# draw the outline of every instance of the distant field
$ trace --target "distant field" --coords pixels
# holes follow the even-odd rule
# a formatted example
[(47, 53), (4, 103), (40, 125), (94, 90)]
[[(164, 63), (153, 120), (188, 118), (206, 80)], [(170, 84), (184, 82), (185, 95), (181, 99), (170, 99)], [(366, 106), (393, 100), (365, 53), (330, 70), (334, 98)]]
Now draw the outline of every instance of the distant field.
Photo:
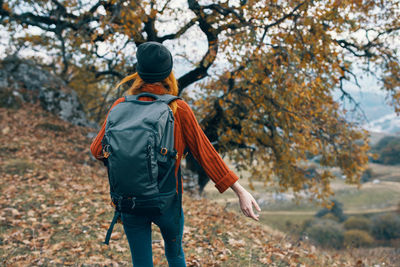
[[(400, 166), (388, 166), (370, 163), (369, 167), (373, 170), (373, 177), (369, 183), (362, 184), (360, 188), (356, 186), (346, 184), (343, 180), (339, 178), (332, 182), (332, 187), (335, 193), (334, 198), (343, 203), (344, 212), (349, 215), (352, 214), (371, 214), (396, 210), (397, 206), (400, 202)], [(248, 179), (249, 175), (245, 173), (240, 173), (243, 177), (240, 182), (257, 200), (260, 204), (262, 211), (260, 215), (260, 221), (265, 224), (277, 230), (285, 232), (296, 231), (291, 228), (300, 225), (307, 219), (312, 218), (321, 207), (307, 200), (301, 200), (297, 203), (291, 200), (281, 201), (273, 200), (272, 196), (275, 191), (271, 188), (264, 188), (262, 182), (254, 182), (255, 191), (251, 191), (248, 185)], [(219, 193), (211, 181), (205, 188), (206, 197), (215, 201), (231, 210), (240, 211), (237, 198), (233, 191), (229, 189), (222, 194)], [(380, 181), (371, 182), (376, 178)], [(262, 200), (268, 199), (267, 203)]]
[(373, 171), (374, 178), (384, 181), (391, 181), (400, 183), (400, 166), (392, 166), (370, 163), (369, 165), (370, 167)]

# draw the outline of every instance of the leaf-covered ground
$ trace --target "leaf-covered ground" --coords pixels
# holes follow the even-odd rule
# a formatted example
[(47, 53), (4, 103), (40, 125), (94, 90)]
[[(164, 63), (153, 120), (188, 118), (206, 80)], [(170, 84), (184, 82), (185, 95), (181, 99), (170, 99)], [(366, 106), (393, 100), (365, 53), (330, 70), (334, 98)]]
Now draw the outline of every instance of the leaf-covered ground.
[[(22, 109), (18, 110), (0, 108), (0, 209), (0, 257), (2, 266), (130, 266), (131, 262), (128, 244), (120, 224), (115, 227), (110, 246), (102, 244), (113, 213), (112, 208), (109, 204), (108, 183), (104, 167), (90, 156), (89, 146), (91, 140), (87, 136), (93, 129), (73, 126), (41, 110), (39, 106), (27, 105)], [(184, 194), (185, 225), (183, 243), (188, 266), (375, 266), (391, 266), (400, 258), (390, 249), (381, 249), (375, 256), (368, 252), (357, 251), (343, 254), (330, 251), (318, 251), (312, 246), (301, 241), (291, 242), (288, 237), (272, 234), (259, 224), (233, 212), (229, 212), (214, 202), (204, 199), (195, 201)], [(163, 242), (157, 227), (153, 227), (153, 250), (155, 266), (167, 266), (163, 251)]]

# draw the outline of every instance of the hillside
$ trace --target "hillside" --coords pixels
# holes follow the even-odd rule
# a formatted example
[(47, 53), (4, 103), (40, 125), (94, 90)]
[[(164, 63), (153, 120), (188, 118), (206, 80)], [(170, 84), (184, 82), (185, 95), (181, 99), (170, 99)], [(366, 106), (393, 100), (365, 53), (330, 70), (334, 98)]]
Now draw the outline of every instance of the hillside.
[[(112, 209), (109, 203), (108, 184), (104, 167), (92, 158), (89, 151), (90, 139), (86, 136), (95, 130), (69, 124), (44, 111), (38, 105), (26, 104), (19, 110), (0, 108), (0, 172), (1, 176), (0, 185), (0, 255), (2, 266), (131, 266), (129, 247), (120, 224), (116, 225), (109, 247), (102, 244), (112, 216)], [(274, 233), (238, 213), (226, 210), (212, 201), (203, 199), (195, 200), (184, 195), (185, 228), (184, 233), (184, 249), (188, 266), (379, 266), (393, 266), (398, 259), (392, 250), (381, 249), (372, 253), (361, 250), (352, 250), (339, 254), (335, 251), (322, 251), (300, 240), (292, 241), (287, 236)], [(166, 266), (161, 235), (154, 226), (153, 239), (153, 249), (155, 266)]]

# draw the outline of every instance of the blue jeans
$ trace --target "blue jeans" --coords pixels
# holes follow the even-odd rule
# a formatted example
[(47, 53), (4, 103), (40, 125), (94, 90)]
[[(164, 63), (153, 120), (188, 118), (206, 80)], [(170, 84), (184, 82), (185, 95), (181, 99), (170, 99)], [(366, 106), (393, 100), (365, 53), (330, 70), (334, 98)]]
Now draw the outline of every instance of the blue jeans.
[(182, 208), (179, 209), (183, 214), (179, 217), (177, 202), (174, 202), (165, 212), (164, 214), (157, 216), (137, 215), (125, 213), (120, 214), (124, 230), (127, 237), (131, 252), (133, 265), (135, 267), (153, 267), (152, 251), (151, 228), (151, 223), (154, 222), (159, 227), (164, 240), (165, 248), (165, 254), (170, 267), (179, 267), (186, 266), (182, 245), (182, 241), (184, 221), (184, 217)]

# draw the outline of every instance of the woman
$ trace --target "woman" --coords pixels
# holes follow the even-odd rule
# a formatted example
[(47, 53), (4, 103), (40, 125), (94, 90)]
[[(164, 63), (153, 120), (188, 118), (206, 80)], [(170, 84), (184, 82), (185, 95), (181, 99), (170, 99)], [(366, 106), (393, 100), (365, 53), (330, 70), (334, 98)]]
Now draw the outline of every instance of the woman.
[[(239, 184), (238, 178), (227, 166), (211, 144), (201, 129), (191, 109), (185, 101), (178, 99), (169, 104), (174, 116), (174, 142), (175, 150), (179, 153), (175, 168), (175, 176), (178, 177), (179, 166), (185, 147), (189, 148), (191, 152), (214, 183), (221, 194), (229, 187), (235, 192), (239, 199), (241, 210), (245, 215), (258, 221), (258, 216), (253, 211), (253, 204), (258, 211), (261, 211), (252, 195)], [(132, 214), (122, 213), (121, 218), (131, 251), (134, 266), (146, 267), (153, 266), (152, 257), (151, 234), (151, 223), (158, 225), (162, 234), (165, 245), (165, 253), (170, 266), (186, 266), (182, 246), (182, 239), (184, 220), (184, 216), (177, 216), (178, 210), (171, 205), (170, 210), (161, 215), (154, 217)], [(148, 42), (139, 46), (136, 54), (137, 58), (137, 72), (123, 79), (117, 86), (134, 79), (128, 94), (138, 94), (144, 92), (156, 94), (165, 94), (178, 95), (177, 82), (172, 71), (173, 62), (172, 55), (164, 45), (154, 42)], [(102, 146), (101, 142), (105, 132), (106, 120), (91, 146), (91, 152), (98, 160), (103, 160)], [(113, 104), (110, 110), (120, 103), (126, 101), (122, 96)], [(138, 100), (149, 101), (155, 100), (148, 96), (143, 96)], [(180, 217), (179, 221), (173, 220)]]

